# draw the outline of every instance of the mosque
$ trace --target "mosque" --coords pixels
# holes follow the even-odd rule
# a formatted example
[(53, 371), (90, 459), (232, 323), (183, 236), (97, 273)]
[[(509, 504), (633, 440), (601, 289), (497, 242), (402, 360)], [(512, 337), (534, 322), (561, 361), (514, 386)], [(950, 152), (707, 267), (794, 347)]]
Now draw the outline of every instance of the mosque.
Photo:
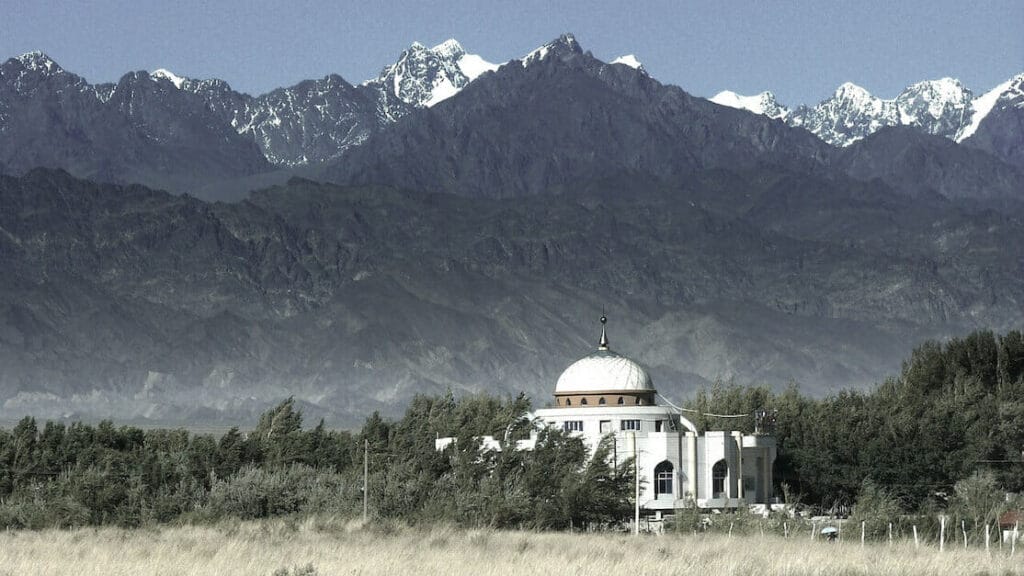
[[(745, 507), (754, 504), (770, 505), (773, 501), (772, 472), (776, 454), (775, 438), (764, 434), (745, 435), (738, 431), (700, 431), (677, 408), (657, 403), (659, 396), (649, 374), (641, 365), (611, 349), (605, 327), (607, 318), (601, 317), (602, 331), (597, 349), (569, 366), (558, 379), (554, 391), (554, 406), (537, 410), (532, 414), (539, 422), (579, 436), (593, 452), (603, 437), (613, 435), (617, 466), (635, 455), (641, 483), (638, 501), (642, 510), (657, 514), (695, 505), (701, 508), (724, 509)], [(531, 438), (517, 443), (517, 449), (532, 449), (537, 439), (535, 431)], [(501, 450), (500, 444), (492, 438), (483, 438), (484, 447)], [(441, 450), (455, 439), (437, 439), (436, 447)]]

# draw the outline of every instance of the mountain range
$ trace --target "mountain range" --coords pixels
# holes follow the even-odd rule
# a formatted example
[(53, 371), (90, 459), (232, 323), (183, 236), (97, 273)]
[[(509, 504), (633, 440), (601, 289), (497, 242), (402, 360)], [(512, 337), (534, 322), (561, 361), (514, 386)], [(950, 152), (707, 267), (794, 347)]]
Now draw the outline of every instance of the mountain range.
[[(254, 97), (234, 91), (224, 80), (194, 80), (163, 70), (129, 73), (113, 84), (90, 84), (38, 51), (10, 59), (0, 66), (0, 167), (15, 175), (37, 166), (59, 167), (79, 176), (116, 183), (136, 182), (209, 198), (237, 198), (260, 186), (284, 182), (290, 174), (310, 175), (307, 170), (337, 161), (348, 152), (415, 111), (427, 109), (456, 95), (481, 76), (500, 67), (464, 50), (454, 39), (430, 48), (416, 42), (375, 78), (354, 86), (336, 74)], [(1024, 151), (1020, 145), (1024, 110), (1024, 75), (1018, 75), (977, 98), (957, 80), (947, 79), (915, 83), (893, 100), (879, 99), (851, 83), (843, 84), (832, 97), (813, 107), (785, 108), (769, 91), (750, 98), (723, 91), (710, 100), (719, 104), (748, 110), (807, 130), (833, 146), (848, 146), (887, 126), (910, 126), (925, 133), (943, 136), (986, 152), (1024, 169)], [(514, 61), (520, 69), (564, 52), (582, 51), (572, 35), (566, 35), (518, 59), (501, 65), (508, 74)], [(638, 77), (650, 78), (635, 57), (627, 55), (603, 66), (632, 69)]]
[[(90, 84), (38, 52), (0, 64), (0, 235), (0, 420), (24, 416), (242, 424), (282, 398), (294, 394), (308, 415), (352, 426), (373, 409), (395, 415), (414, 393), (528, 393), (543, 406), (560, 370), (595, 346), (600, 310), (607, 311), (612, 347), (648, 365), (660, 392), (675, 399), (716, 380), (781, 386), (793, 380), (814, 394), (870, 385), (897, 371), (901, 360), (924, 338), (943, 338), (977, 329), (1018, 329), (1024, 320), (1021, 129), (1012, 80), (993, 97), (963, 98), (963, 117), (991, 106), (970, 135), (948, 123), (881, 125), (842, 147), (788, 119), (796, 115), (763, 96), (754, 112), (721, 105), (657, 81), (631, 56), (603, 63), (567, 34), (515, 60), (492, 65), (450, 40), (431, 49), (415, 43), (375, 79), (354, 85), (335, 75), (254, 97), (236, 92), (220, 80), (192, 80), (165, 70), (129, 73), (115, 84)], [(935, 85), (901, 99), (900, 117), (952, 114), (955, 107)]]
[(887, 126), (909, 126), (928, 134), (938, 135), (991, 153), (1018, 166), (1023, 166), (1020, 126), (1024, 117), (1024, 74), (1019, 74), (977, 97), (959, 81), (951, 78), (918, 82), (907, 87), (891, 101), (876, 97), (863, 88), (848, 82), (840, 86), (831, 97), (812, 107), (804, 105), (791, 109), (779, 103), (771, 92), (766, 91), (754, 96), (743, 96), (730, 91), (723, 91), (711, 98), (713, 102), (779, 119), (791, 126), (807, 129), (826, 142), (835, 146), (848, 146)]

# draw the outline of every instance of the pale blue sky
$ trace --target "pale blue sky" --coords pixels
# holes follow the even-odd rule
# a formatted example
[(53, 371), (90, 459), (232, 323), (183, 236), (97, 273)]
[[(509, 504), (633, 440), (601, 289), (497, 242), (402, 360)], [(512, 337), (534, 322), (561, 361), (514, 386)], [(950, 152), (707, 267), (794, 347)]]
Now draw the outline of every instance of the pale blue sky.
[(334, 2), (323, 0), (264, 1), (140, 0), (0, 0), (0, 58), (42, 49), (64, 67), (94, 82), (114, 81), (127, 71), (165, 67), (182, 76), (223, 78), (236, 89), (254, 94), (336, 72), (354, 84), (374, 76), (415, 39), (430, 46), (454, 36), (470, 51), (496, 63), (517, 57), (564, 32), (573, 32), (583, 47), (605, 61), (634, 52), (654, 77), (705, 97), (727, 88), (748, 94), (771, 88), (785, 104), (814, 103), (828, 96), (841, 82), (852, 81), (883, 97), (893, 97), (905, 85), (920, 80), (953, 75), (978, 94), (1024, 70), (1024, 1), (936, 0), (765, 1), (733, 0), (704, 1), (594, 2), (543, 0), (502, 1)]

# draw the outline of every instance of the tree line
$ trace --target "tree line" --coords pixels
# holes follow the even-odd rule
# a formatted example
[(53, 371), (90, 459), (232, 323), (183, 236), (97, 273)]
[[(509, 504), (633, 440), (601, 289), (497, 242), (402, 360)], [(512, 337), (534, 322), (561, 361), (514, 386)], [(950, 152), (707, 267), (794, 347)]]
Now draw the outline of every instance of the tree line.
[[(525, 418), (530, 402), (523, 396), (508, 400), (479, 395), (457, 399), (450, 393), (437, 397), (417, 396), (399, 421), (387, 421), (374, 412), (358, 432), (327, 430), (322, 422), (306, 430), (291, 398), (263, 414), (254, 430), (244, 435), (235, 427), (221, 437), (178, 430), (145, 430), (104, 421), (98, 424), (47, 422), (40, 430), (34, 418), (26, 417), (11, 430), (0, 430), (0, 526), (37, 528), (94, 525), (138, 526), (151, 523), (251, 519), (294, 514), (328, 514), (354, 517), (362, 512), (364, 455), (368, 455), (368, 506), (372, 516), (415, 523), (445, 521), (476, 525), (549, 529), (612, 524), (629, 515), (632, 477), (629, 466), (614, 467), (609, 457), (610, 445), (603, 444), (592, 458), (580, 440), (555, 429), (542, 429), (534, 451), (481, 451), (477, 438), (490, 434), (509, 441), (528, 437), (532, 424)], [(437, 436), (458, 436), (461, 442), (440, 453), (433, 448)]]
[[(766, 388), (717, 385), (698, 393), (688, 406), (703, 413), (750, 413), (762, 407), (772, 415), (779, 450), (774, 481), (792, 495), (809, 504), (827, 507), (855, 504), (865, 480), (869, 480), (895, 498), (904, 510), (912, 511), (924, 506), (940, 506), (952, 495), (955, 484), (979, 471), (992, 475), (997, 485), (1008, 492), (1024, 491), (1024, 336), (1017, 330), (998, 337), (990, 331), (980, 331), (944, 343), (928, 342), (914, 350), (899, 374), (867, 392), (844, 391), (820, 400), (803, 395), (792, 385), (779, 394)], [(700, 416), (696, 424), (705, 429), (731, 424), (753, 432), (753, 418), (725, 423), (712, 417)]]
[[(614, 524), (630, 516), (633, 481), (630, 466), (615, 466), (605, 444), (592, 457), (579, 439), (552, 429), (542, 429), (534, 451), (480, 451), (477, 438), (488, 434), (507, 444), (528, 436), (534, 425), (524, 417), (530, 409), (529, 399), (447, 395), (414, 397), (402, 418), (391, 422), (374, 412), (357, 431), (326, 430), (323, 421), (306, 429), (291, 398), (264, 413), (250, 433), (234, 428), (219, 437), (180, 430), (146, 430), (105, 421), (98, 424), (47, 422), (41, 426), (29, 416), (9, 430), (0, 430), (0, 526), (25, 527), (104, 525), (137, 526), (152, 523), (323, 513), (352, 517), (362, 513), (364, 449), (369, 455), (368, 500), (371, 515), (414, 523), (448, 521), (471, 525), (549, 529)], [(699, 428), (754, 430), (754, 418), (721, 420), (707, 414), (768, 412), (777, 441), (776, 492), (790, 503), (826, 509), (846, 506), (877, 524), (882, 517), (950, 510), (981, 525), (1009, 505), (1001, 494), (1024, 490), (1024, 337), (1017, 331), (1000, 336), (983, 331), (943, 343), (928, 342), (915, 350), (898, 374), (868, 392), (844, 391), (826, 398), (810, 398), (793, 385), (778, 394), (763, 386), (714, 385), (697, 393), (686, 405)], [(449, 435), (461, 439), (452, 448), (438, 453), (433, 440)]]

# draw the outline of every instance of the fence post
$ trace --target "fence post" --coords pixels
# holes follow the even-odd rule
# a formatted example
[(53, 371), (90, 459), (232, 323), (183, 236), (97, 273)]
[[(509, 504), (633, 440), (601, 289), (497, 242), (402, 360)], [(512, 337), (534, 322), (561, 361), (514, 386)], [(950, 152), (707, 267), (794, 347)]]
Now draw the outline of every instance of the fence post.
[(814, 521), (812, 521), (811, 525), (810, 536), (810, 540), (813, 541), (814, 539), (816, 526)]
[(788, 523), (786, 522), (784, 522), (784, 538), (788, 538)]
[(968, 547), (968, 544), (967, 535), (965, 527), (965, 522), (963, 519), (961, 522), (961, 527), (964, 541), (964, 545), (965, 551)]
[(865, 542), (865, 526), (866, 522), (862, 520), (861, 525), (861, 545), (863, 549)]
[(915, 545), (915, 548), (919, 548), (919, 544), (917, 527), (915, 524), (913, 527), (913, 533)]
[(939, 520), (940, 518), (940, 533), (939, 546), (940, 552), (944, 551), (944, 545), (945, 523), (946, 518), (945, 515), (940, 515)]
[(985, 529), (985, 543), (986, 553), (989, 553), (990, 549), (990, 525), (986, 522)]
[(888, 524), (888, 536), (889, 546), (891, 547), (893, 539), (892, 528), (892, 524), (890, 521)]

